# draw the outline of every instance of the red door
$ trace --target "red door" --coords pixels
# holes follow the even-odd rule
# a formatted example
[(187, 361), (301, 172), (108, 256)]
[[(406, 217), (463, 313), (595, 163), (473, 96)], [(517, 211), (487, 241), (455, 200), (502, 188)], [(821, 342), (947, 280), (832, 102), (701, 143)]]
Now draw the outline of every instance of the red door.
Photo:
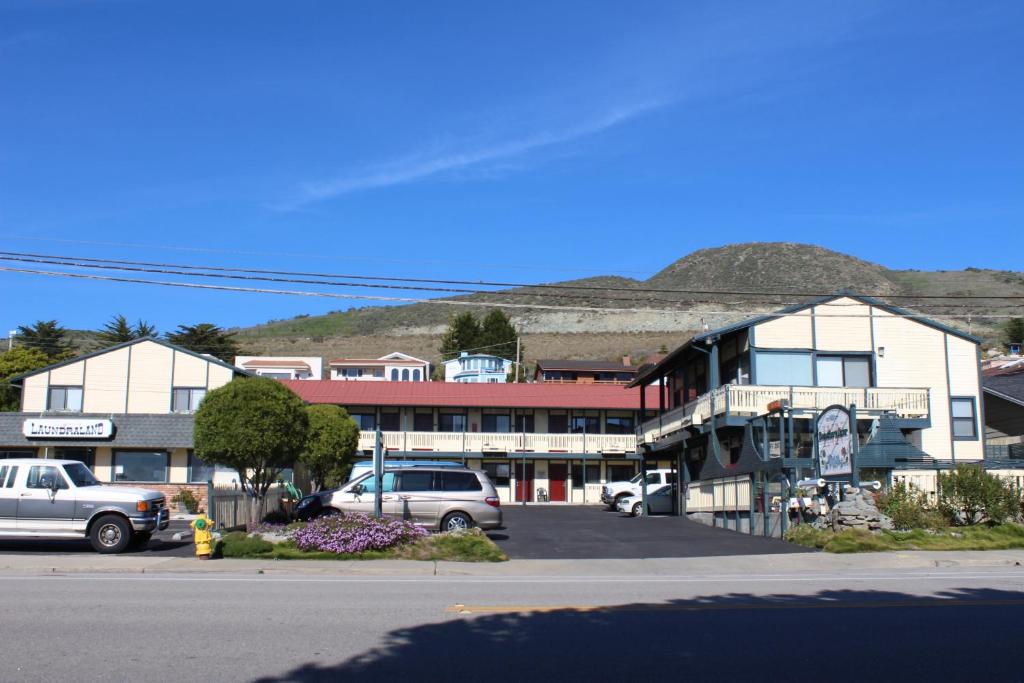
[(564, 464), (549, 464), (549, 497), (550, 501), (561, 501), (563, 502), (567, 500), (566, 493), (567, 495), (566, 483), (568, 472), (568, 465)]
[(520, 502), (524, 500), (523, 496), (525, 487), (526, 502), (532, 502), (534, 499), (534, 464), (528, 462), (525, 466), (525, 476), (523, 476), (523, 463), (519, 462), (515, 464), (515, 501)]

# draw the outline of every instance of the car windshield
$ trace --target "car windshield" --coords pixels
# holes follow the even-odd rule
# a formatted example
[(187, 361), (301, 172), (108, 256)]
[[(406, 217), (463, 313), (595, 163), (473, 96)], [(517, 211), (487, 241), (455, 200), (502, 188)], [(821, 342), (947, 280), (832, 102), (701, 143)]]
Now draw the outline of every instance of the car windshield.
[(64, 465), (64, 470), (73, 483), (78, 487), (95, 486), (100, 484), (91, 471), (83, 463), (73, 463)]

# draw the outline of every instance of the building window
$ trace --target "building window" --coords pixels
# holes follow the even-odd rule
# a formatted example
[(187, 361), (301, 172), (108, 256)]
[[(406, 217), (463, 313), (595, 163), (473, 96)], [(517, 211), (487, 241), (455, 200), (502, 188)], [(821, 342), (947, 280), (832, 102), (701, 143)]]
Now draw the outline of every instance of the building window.
[(417, 382), (421, 381), (421, 373), (420, 369), (414, 369), (412, 373), (412, 381)]
[(634, 418), (630, 417), (626, 417), (608, 416), (606, 419), (606, 428), (605, 432), (609, 434), (633, 434), (635, 430)]
[(534, 433), (535, 429), (535, 419), (533, 414), (518, 414), (515, 418), (515, 431), (519, 433)]
[(48, 409), (52, 411), (82, 412), (82, 405), (83, 389), (79, 386), (53, 386), (49, 388), (48, 401)]
[(262, 377), (280, 380), (290, 380), (294, 378), (291, 373), (282, 372), (264, 371), (259, 371), (257, 374)]
[(351, 418), (359, 425), (360, 430), (367, 431), (372, 431), (376, 429), (376, 417), (374, 413), (350, 413)]
[(399, 377), (398, 369), (396, 368), (392, 368), (390, 374), (390, 380), (393, 381), (398, 381)]
[(556, 434), (567, 433), (568, 431), (568, 416), (565, 414), (549, 414), (548, 423), (549, 428), (547, 432)]
[(810, 353), (757, 352), (756, 383), (760, 385), (806, 386), (813, 386), (812, 357)]
[(817, 374), (817, 386), (832, 387), (845, 387), (862, 388), (871, 386), (870, 358), (866, 356), (826, 356), (817, 356), (816, 366)]
[[(586, 480), (587, 484), (600, 484), (600, 464), (586, 464)], [(584, 474), (582, 464), (573, 464), (571, 470), (572, 488), (582, 488), (584, 480), (583, 476)]]
[(91, 448), (55, 448), (55, 455), (57, 459), (66, 460), (73, 460), (81, 462), (91, 470), (94, 468), (95, 460), (95, 449)]
[(114, 480), (118, 482), (168, 482), (169, 454), (165, 451), (123, 451), (115, 450), (113, 454)]
[(409, 381), (409, 370), (407, 369), (403, 369), (401, 375), (401, 381), (406, 382), (404, 381)]
[(635, 464), (619, 465), (608, 464), (607, 467), (607, 476), (609, 482), (624, 481), (628, 481), (634, 477), (637, 473), (637, 468)]
[(432, 432), (434, 428), (433, 416), (432, 413), (416, 413), (414, 416), (414, 431), (423, 432)]
[(482, 467), (483, 471), (487, 474), (492, 483), (496, 486), (510, 486), (510, 474), (511, 470), (510, 465), (506, 462), (483, 462)]
[(373, 372), (373, 376), (376, 378), (383, 378), (384, 376), (384, 369), (382, 368), (375, 368)]
[(600, 424), (598, 416), (594, 415), (573, 415), (571, 419), (571, 433), (579, 433), (600, 434)]
[(400, 431), (400, 414), (397, 412), (382, 412), (380, 416), (380, 426), (382, 431)]
[(482, 431), (493, 433), (506, 433), (510, 431), (510, 416), (506, 414), (484, 414), (482, 417)]
[(465, 432), (467, 427), (467, 416), (462, 413), (440, 413), (438, 417), (438, 431), (443, 432)]
[(188, 481), (191, 483), (204, 483), (212, 481), (216, 469), (215, 465), (207, 463), (195, 455), (194, 451), (190, 449), (188, 452)]
[(193, 412), (197, 410), (206, 393), (206, 388), (173, 388), (172, 412), (179, 413), (184, 413)]
[(961, 440), (976, 440), (978, 436), (976, 423), (975, 402), (974, 397), (951, 398), (952, 429), (954, 439)]

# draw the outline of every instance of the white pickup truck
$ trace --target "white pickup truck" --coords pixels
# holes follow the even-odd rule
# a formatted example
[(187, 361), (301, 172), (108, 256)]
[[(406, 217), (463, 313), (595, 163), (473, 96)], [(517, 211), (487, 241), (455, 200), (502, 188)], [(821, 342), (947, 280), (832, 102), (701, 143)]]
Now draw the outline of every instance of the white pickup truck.
[[(610, 509), (615, 510), (620, 499), (627, 496), (641, 495), (641, 484), (644, 476), (642, 472), (627, 481), (611, 482), (603, 486), (601, 496), (602, 502), (608, 505)], [(676, 483), (676, 475), (674, 471), (669, 469), (658, 469), (646, 471), (646, 483), (647, 493), (652, 493), (663, 485)]]

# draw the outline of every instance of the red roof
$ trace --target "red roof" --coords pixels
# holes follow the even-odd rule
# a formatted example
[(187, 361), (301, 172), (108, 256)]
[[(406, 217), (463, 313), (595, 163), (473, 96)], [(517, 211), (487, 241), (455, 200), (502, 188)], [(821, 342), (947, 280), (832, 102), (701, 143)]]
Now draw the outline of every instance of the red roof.
[[(346, 382), (330, 380), (281, 380), (307, 403), (318, 404), (326, 403), (347, 406), (379, 406), (383, 405), (432, 407), (559, 408), (640, 410), (640, 390), (636, 388), (627, 389), (620, 385), (515, 383), (508, 384), (496, 383), (400, 382), (383, 381), (373, 382)], [(657, 407), (658, 385), (647, 388), (647, 407)]]

